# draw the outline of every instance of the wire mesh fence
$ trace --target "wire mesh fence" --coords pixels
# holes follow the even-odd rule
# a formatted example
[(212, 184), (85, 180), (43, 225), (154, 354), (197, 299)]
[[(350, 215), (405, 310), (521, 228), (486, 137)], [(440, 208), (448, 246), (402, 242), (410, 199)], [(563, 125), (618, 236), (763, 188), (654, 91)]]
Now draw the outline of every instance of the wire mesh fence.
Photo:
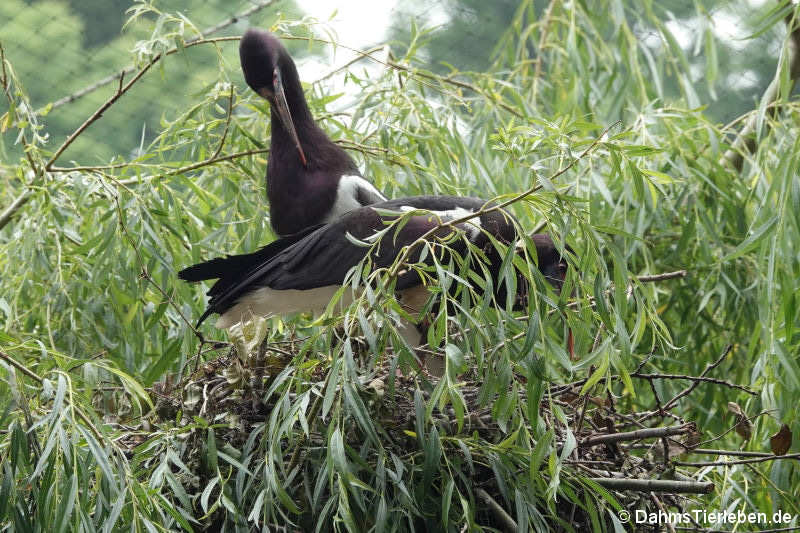
[[(5, 0), (0, 7), (0, 42), (36, 107), (47, 112), (43, 120), (54, 147), (112, 94), (121, 74), (133, 73), (132, 53), (138, 40), (149, 37), (159, 17), (151, 15), (124, 27), (132, 3), (128, 0), (73, 2)], [(363, 3), (274, 0), (214, 0), (200, 3), (187, 0), (166, 0), (155, 4), (160, 12), (177, 14), (187, 20), (186, 38), (238, 36), (249, 26), (270, 26), (281, 20), (305, 18), (321, 34), (333, 31), (340, 43), (365, 48), (388, 41), (395, 48), (403, 48), (412, 36), (412, 26), (428, 28), (426, 53), (433, 68), (481, 69), (489, 62), (496, 38), (510, 23), (518, 2), (506, 0), (488, 5), (471, 0), (397, 1), (372, 2), (368, 10)], [(690, 62), (694, 89), (702, 102), (708, 102), (708, 112), (722, 123), (750, 109), (767, 84), (781, 51), (782, 36), (775, 29), (756, 36), (759, 18), (770, 9), (763, 0), (698, 2), (687, 0), (671, 0), (652, 7), (664, 11), (663, 22)], [(210, 89), (221, 78), (244, 88), (234, 42), (222, 42), (215, 47), (192, 48), (164, 63), (125, 96), (126, 105), (113, 107), (105, 120), (96, 122), (70, 149), (65, 158), (87, 164), (135, 156), (154, 136), (164, 120), (170, 120), (191, 96)], [(673, 43), (665, 42), (659, 29), (639, 24), (637, 36), (650, 49), (657, 62), (660, 49)], [(10, 162), (22, 156), (21, 147), (6, 135), (0, 139), (0, 157)], [(333, 52), (315, 47), (311, 53)], [(221, 71), (215, 54), (223, 58)], [(621, 1), (622, 10), (633, 8)]]

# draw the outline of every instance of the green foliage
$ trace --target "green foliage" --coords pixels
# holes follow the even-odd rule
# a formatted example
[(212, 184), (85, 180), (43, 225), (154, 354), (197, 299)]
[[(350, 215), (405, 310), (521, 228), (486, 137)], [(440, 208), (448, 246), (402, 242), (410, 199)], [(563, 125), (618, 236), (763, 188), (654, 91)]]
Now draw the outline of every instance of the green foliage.
[[(688, 62), (649, 1), (628, 5), (611, 0), (594, 5), (555, 3), (546, 21), (525, 1), (501, 40), (488, 73), (442, 77), (424, 69), (413, 46), (389, 65), (351, 66), (343, 76), (353, 101), (332, 93), (328, 80), (306, 87), (310, 105), (325, 130), (354, 153), (366, 174), (390, 197), (424, 194), (467, 194), (506, 201), (526, 232), (542, 223), (562, 248), (569, 245), (571, 270), (560, 294), (554, 293), (536, 269), (532, 244), (517, 256), (507, 251), (501, 284), (512, 289), (525, 278), (532, 286), (524, 312), (512, 310), (511, 301), (489, 302), (481, 289), (495, 283), (480, 265), (481, 250), (469, 249), (473, 270), (464, 257), (444, 254), (448, 239), (420, 245), (431, 264), (413, 263), (431, 282), (429, 346), (439, 346), (445, 374), (437, 383), (414, 373), (414, 356), (398, 337), (397, 318), (406, 312), (391, 292), (400, 263), (382, 271), (354, 270), (340, 296), (353, 295), (356, 301), (343, 309), (334, 303), (322, 317), (295, 316), (254, 325), (233, 339), (241, 355), (228, 357), (222, 377), (211, 364), (192, 374), (199, 361), (218, 355), (216, 347), (200, 346), (191, 326), (205, 305), (202, 288), (177, 282), (176, 270), (211, 256), (250, 251), (272, 240), (264, 191), (267, 104), (236, 85), (235, 39), (181, 49), (194, 33), (186, 19), (136, 4), (138, 65), (177, 45), (141, 79), (161, 78), (167, 87), (192, 86), (178, 111), (163, 114), (157, 137), (136, 154), (119, 154), (97, 167), (95, 158), (66, 169), (68, 155), (50, 162), (59, 145), (42, 144), (50, 125), (29, 102), (36, 89), (19, 82), (17, 61), (4, 64), (8, 103), (0, 129), (26, 147), (25, 158), (0, 168), (2, 210), (25, 198), (0, 230), (0, 526), (16, 530), (199, 530), (205, 527), (237, 531), (288, 524), (323, 531), (487, 530), (501, 526), (478, 492), (489, 489), (522, 529), (614, 529), (619, 496), (598, 486), (569, 461), (578, 440), (575, 408), (561, 401), (551, 386), (585, 379), (584, 393), (615, 396), (618, 412), (644, 414), (683, 391), (684, 381), (633, 382), (633, 370), (697, 376), (729, 344), (735, 345), (719, 377), (761, 391), (758, 396), (703, 382), (678, 415), (699, 425), (704, 441), (731, 428), (726, 402), (738, 402), (755, 421), (748, 449), (766, 452), (769, 436), (785, 423), (798, 435), (800, 335), (796, 284), (800, 269), (795, 243), (800, 241), (800, 142), (797, 100), (781, 101), (782, 119), (764, 113), (756, 151), (739, 174), (723, 162), (731, 131), (709, 120), (699, 108)], [(698, 508), (799, 512), (797, 462), (779, 461), (682, 473), (716, 482)], [(633, 35), (637, 23), (655, 27), (664, 45), (655, 52)], [(208, 81), (173, 73), (172, 66), (210, 61)], [(688, 276), (649, 284), (635, 276), (683, 270)], [(308, 35), (308, 25), (282, 20), (281, 35)], [(571, 361), (565, 347), (567, 325), (574, 334), (579, 361)], [(732, 432), (721, 436), (720, 447), (738, 448), (740, 439)], [(75, 129), (92, 111), (80, 111), (70, 118)], [(666, 96), (664, 84), (678, 87), (674, 97)], [(710, 84), (719, 65), (708, 64)], [(491, 431), (475, 423), (484, 414)], [(128, 106), (125, 94), (111, 109)], [(230, 391), (215, 405), (216, 390)], [(204, 335), (221, 335), (207, 324)]]

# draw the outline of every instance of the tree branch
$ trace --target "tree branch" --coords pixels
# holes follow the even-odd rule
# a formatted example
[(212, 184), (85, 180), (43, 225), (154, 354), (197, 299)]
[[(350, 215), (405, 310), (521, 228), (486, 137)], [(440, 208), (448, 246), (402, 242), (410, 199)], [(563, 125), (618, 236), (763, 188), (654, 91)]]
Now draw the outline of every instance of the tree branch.
[[(743, 166), (745, 153), (754, 153), (758, 142), (754, 135), (758, 126), (759, 118), (759, 113), (752, 111), (744, 126), (731, 146), (724, 155), (724, 160), (740, 173)], [(791, 93), (800, 77), (800, 22), (795, 19), (791, 12), (785, 19), (789, 32), (788, 55), (787, 60), (788, 64), (790, 84), (789, 94)], [(770, 115), (775, 116), (778, 111), (778, 107), (772, 105), (779, 99), (780, 79), (783, 65), (780, 61), (775, 76), (767, 88), (761, 100), (766, 103), (766, 109), (771, 111)], [(765, 123), (765, 128), (769, 127)]]
[[(91, 93), (100, 88), (111, 83), (120, 78), (136, 71), (135, 65), (130, 65), (115, 73), (99, 80), (83, 88), (52, 103), (51, 110), (75, 101), (86, 95)], [(254, 4), (249, 8), (234, 16), (227, 20), (202, 30), (200, 35), (186, 42), (185, 46), (200, 40), (205, 36), (209, 35), (236, 23), (241, 19), (251, 15), (275, 3), (278, 0), (268, 0)], [(42, 112), (43, 108), (36, 112)]]
[(478, 488), (475, 492), (477, 496), (487, 504), (494, 515), (503, 526), (506, 531), (513, 532), (517, 532), (517, 524), (502, 506), (487, 493), (484, 489)]
[(614, 490), (628, 490), (640, 492), (652, 492), (687, 493), (708, 494), (714, 489), (714, 482), (705, 482), (665, 480), (631, 479), (621, 478), (588, 478), (592, 481), (606, 488)]
[(749, 464), (766, 462), (775, 460), (790, 459), (800, 460), (800, 453), (793, 453), (795, 454), (779, 455), (771, 455), (768, 457), (761, 457), (746, 459), (727, 461), (701, 462), (689, 462), (673, 461), (673, 464), (680, 466), (695, 467), (720, 466), (724, 466), (744, 464)]
[[(648, 414), (639, 420), (639, 422), (643, 422), (665, 411), (668, 411), (673, 408), (679, 399), (691, 393), (702, 381), (695, 380), (691, 385), (679, 393), (666, 403), (662, 411), (654, 411)], [(700, 376), (700, 378), (704, 378), (709, 372), (721, 364), (725, 358), (731, 351), (733, 346), (732, 344), (728, 344), (719, 357), (713, 363), (707, 364)]]
[(658, 438), (686, 434), (696, 430), (696, 425), (693, 423), (688, 423), (680, 426), (671, 426), (665, 427), (649, 428), (633, 431), (598, 435), (587, 438), (578, 444), (581, 447), (589, 447), (601, 444), (609, 444), (618, 442), (651, 438)]

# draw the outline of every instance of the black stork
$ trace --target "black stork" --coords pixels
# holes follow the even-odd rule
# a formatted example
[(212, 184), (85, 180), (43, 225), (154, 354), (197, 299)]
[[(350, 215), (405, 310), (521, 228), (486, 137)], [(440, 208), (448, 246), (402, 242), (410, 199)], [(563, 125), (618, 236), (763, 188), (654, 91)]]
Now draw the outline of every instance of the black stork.
[(258, 94), (269, 101), (271, 109), (271, 137), (266, 179), (272, 226), (278, 235), (287, 236), (321, 223), (331, 222), (350, 210), (387, 200), (372, 184), (362, 177), (355, 163), (343, 149), (331, 141), (322, 129), (316, 124), (306, 101), (295, 64), (286, 49), (273, 34), (259, 29), (249, 29), (240, 41), (240, 60), (246, 83)]
[[(309, 228), (296, 234), (276, 240), (254, 253), (215, 259), (186, 268), (178, 274), (181, 279), (193, 282), (212, 279), (219, 279), (210, 290), (208, 307), (198, 322), (198, 326), (211, 314), (220, 314), (216, 327), (225, 329), (251, 320), (254, 316), (265, 317), (301, 312), (322, 312), (345, 280), (347, 273), (371, 252), (372, 269), (390, 266), (404, 247), (427, 235), (429, 239), (444, 238), (454, 231), (460, 232), (486, 254), (489, 271), (497, 278), (503, 260), (488, 235), (507, 245), (517, 244), (519, 237), (511, 216), (503, 210), (488, 211), (473, 219), (455, 225), (455, 230), (442, 224), (474, 213), (488, 205), (486, 201), (478, 198), (447, 196), (420, 196), (393, 200), (353, 210), (331, 223)], [(532, 237), (537, 250), (538, 266), (544, 277), (559, 290), (568, 267), (549, 236), (540, 234)], [(411, 314), (421, 310), (429, 295), (416, 271), (407, 269), (399, 274), (395, 286), (400, 302)], [(414, 214), (397, 231), (389, 230), (373, 249), (356, 244), (352, 238), (367, 242), (394, 219), (411, 210), (426, 210), (430, 213)], [(423, 344), (422, 331), (410, 324), (403, 324), (400, 332), (412, 348)], [(451, 248), (463, 257), (467, 245), (462, 238), (451, 242)], [(504, 301), (505, 286), (495, 279), (497, 301)], [(420, 260), (421, 246), (409, 255), (408, 263)]]

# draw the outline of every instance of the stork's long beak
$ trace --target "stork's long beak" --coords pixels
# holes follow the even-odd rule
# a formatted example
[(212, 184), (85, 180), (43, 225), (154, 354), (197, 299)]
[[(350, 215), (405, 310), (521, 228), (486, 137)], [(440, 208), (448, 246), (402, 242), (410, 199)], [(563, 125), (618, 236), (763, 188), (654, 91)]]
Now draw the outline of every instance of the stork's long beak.
[(274, 98), (272, 103), (275, 107), (279, 117), (284, 127), (289, 133), (298, 151), (303, 166), (307, 168), (307, 161), (298, 137), (291, 115), (286, 98), (279, 67), (275, 67), (274, 72), (273, 86), (274, 90)]
[[(576, 361), (578, 358), (575, 353), (574, 342), (574, 337), (572, 329), (567, 325), (567, 347), (569, 355), (571, 361)], [(562, 272), (563, 272), (561, 276), (561, 282), (563, 286), (563, 284), (566, 278), (567, 271), (566, 264)], [(573, 291), (573, 297), (574, 295), (574, 289)]]

